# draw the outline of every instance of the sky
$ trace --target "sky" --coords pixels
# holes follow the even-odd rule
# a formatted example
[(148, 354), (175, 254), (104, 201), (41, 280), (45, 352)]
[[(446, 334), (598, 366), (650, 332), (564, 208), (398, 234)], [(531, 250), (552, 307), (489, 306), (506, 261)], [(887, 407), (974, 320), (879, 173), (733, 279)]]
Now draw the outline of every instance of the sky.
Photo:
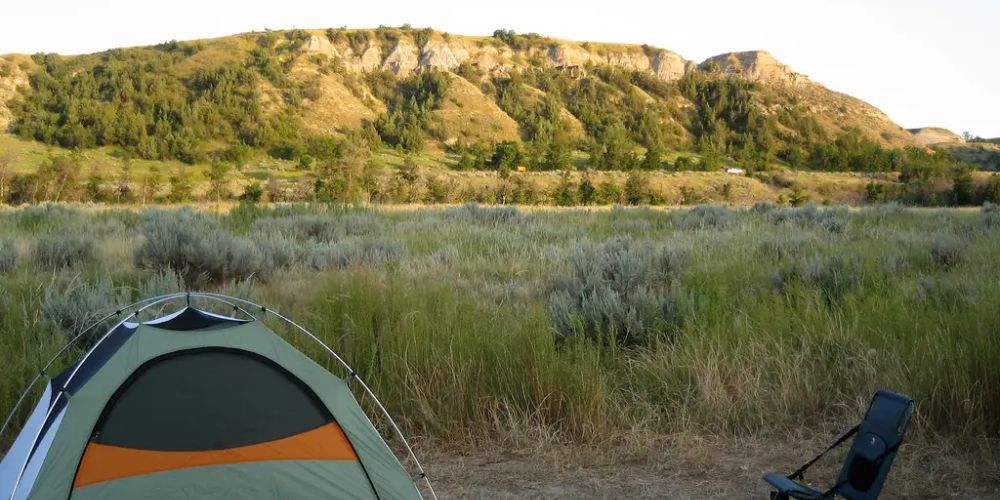
[(138, 0), (48, 0), (11, 2), (0, 10), (0, 54), (50, 52), (73, 54), (95, 52), (110, 48), (218, 36), (263, 29), (397, 26), (405, 23), (466, 35), (489, 35), (499, 27), (523, 33), (534, 32), (563, 39), (646, 44), (667, 48), (697, 62), (716, 54), (745, 50), (767, 50), (779, 60), (829, 88), (861, 98), (884, 110), (894, 121), (907, 128), (938, 126), (985, 137), (1000, 136), (1000, 0), (687, 0), (683, 2), (619, 0), (588, 1), (496, 0), (486, 2), (451, 0), (394, 1), (244, 0), (177, 0), (153, 2)]

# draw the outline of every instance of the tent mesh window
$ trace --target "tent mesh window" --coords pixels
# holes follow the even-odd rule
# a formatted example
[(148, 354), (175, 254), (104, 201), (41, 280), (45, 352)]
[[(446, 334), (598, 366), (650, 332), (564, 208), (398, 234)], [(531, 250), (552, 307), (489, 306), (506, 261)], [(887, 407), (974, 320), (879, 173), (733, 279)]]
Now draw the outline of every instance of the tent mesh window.
[(271, 361), (246, 351), (212, 348), (179, 352), (151, 360), (137, 370), (112, 398), (97, 424), (91, 440), (95, 443), (134, 449), (168, 451), (198, 451), (227, 449), (277, 440), (315, 429), (333, 421), (332, 416), (311, 390), (295, 377)]

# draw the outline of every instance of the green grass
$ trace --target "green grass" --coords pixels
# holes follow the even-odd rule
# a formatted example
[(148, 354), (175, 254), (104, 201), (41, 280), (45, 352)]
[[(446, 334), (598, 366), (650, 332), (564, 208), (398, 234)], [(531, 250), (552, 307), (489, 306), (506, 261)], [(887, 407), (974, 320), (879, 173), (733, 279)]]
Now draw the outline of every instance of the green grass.
[[(994, 438), (1000, 430), (1000, 340), (995, 333), (999, 300), (1000, 222), (995, 211), (905, 210), (887, 206), (855, 211), (660, 211), (641, 209), (534, 211), (522, 214), (498, 208), (390, 211), (317, 207), (269, 208), (241, 207), (221, 216), (220, 230), (260, 239), (261, 219), (287, 217), (291, 228), (311, 220), (330, 221), (329, 236), (286, 236), (285, 245), (303, 252), (289, 268), (271, 269), (242, 284), (215, 282), (207, 287), (249, 295), (301, 322), (330, 344), (364, 376), (410, 433), (449, 442), (550, 438), (573, 442), (599, 442), (639, 432), (666, 434), (681, 432), (738, 437), (809, 435), (843, 427), (858, 416), (874, 389), (884, 387), (908, 394), (917, 401), (915, 428), (919, 438)], [(0, 233), (13, 239), (21, 254), (14, 269), (0, 276), (0, 348), (8, 357), (0, 372), (0, 407), (6, 408), (65, 335), (47, 318), (83, 300), (65, 292), (89, 283), (108, 302), (123, 294), (135, 298), (177, 283), (173, 275), (135, 267), (131, 258), (143, 237), (143, 215), (121, 211), (28, 208), (0, 213)], [(551, 290), (567, 274), (580, 246), (613, 238), (627, 238), (630, 246), (661, 245), (677, 255), (677, 273), (669, 277), (681, 320), (672, 326), (651, 328), (640, 344), (620, 344), (621, 324), (557, 341), (551, 317)], [(95, 236), (100, 251), (92, 263), (68, 269), (41, 268), (30, 256), (40, 234), (71, 229)], [(402, 257), (312, 268), (302, 256), (342, 241), (391, 242), (406, 249)], [(280, 333), (331, 369), (335, 366), (317, 347), (275, 324)], [(933, 257), (935, 240), (952, 242), (959, 258), (953, 266)], [(636, 269), (622, 256), (621, 269)]]

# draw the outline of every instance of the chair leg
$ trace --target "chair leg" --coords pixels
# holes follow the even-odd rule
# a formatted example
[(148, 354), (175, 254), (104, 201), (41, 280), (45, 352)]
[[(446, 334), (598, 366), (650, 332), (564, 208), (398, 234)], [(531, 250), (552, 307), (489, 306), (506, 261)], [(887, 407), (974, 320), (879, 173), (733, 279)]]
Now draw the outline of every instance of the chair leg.
[(789, 500), (789, 496), (785, 493), (776, 491), (771, 491), (770, 494), (770, 500)]

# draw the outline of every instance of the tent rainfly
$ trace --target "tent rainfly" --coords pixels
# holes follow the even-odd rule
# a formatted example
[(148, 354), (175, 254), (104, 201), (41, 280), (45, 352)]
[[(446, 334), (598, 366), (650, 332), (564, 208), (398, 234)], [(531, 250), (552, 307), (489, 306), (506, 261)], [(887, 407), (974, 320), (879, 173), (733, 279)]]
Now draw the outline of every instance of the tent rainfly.
[[(26, 390), (3, 426), (12, 422), (20, 404), (39, 382), (47, 382), (36, 406), (0, 464), (0, 500), (97, 499), (204, 499), (208, 498), (355, 499), (408, 499), (435, 494), (412, 450), (371, 390), (336, 353), (305, 329), (277, 313), (241, 299), (214, 294), (190, 292), (155, 297), (120, 309), (77, 335), (70, 344), (113, 317), (123, 318), (84, 355), (64, 372), (49, 379), (45, 373), (70, 346), (64, 347)], [(264, 314), (277, 317), (320, 344), (346, 370), (344, 379), (332, 374), (269, 330), (261, 320)], [(418, 473), (412, 478), (359, 406), (350, 385), (371, 398), (404, 445)], [(186, 299), (188, 304), (177, 312), (152, 321), (138, 322), (138, 314), (153, 306)], [(222, 303), (234, 308), (231, 318), (191, 307), (191, 298)], [(247, 319), (235, 318), (240, 311)]]

